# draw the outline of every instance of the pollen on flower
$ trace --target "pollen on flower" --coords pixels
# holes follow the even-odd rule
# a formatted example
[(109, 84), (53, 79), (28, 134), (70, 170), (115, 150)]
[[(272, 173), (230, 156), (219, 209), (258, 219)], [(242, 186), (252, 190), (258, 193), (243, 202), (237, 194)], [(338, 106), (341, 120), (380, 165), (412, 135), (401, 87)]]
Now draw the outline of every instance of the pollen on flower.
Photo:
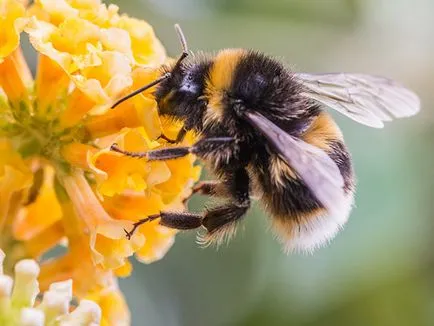
[[(30, 5), (20, 0), (0, 0), (0, 152), (0, 247), (8, 253), (4, 266), (6, 272), (11, 273), (17, 262), (25, 258), (40, 259), (52, 249), (61, 245), (66, 253), (52, 259), (41, 261), (39, 280), (41, 288), (48, 291), (39, 307), (51, 307), (58, 312), (65, 308), (66, 298), (57, 302), (58, 292), (51, 293), (50, 283), (73, 279), (74, 295), (82, 299), (90, 298), (102, 306), (102, 323), (121, 325), (129, 325), (129, 312), (116, 282), (116, 276), (128, 276), (133, 268), (128, 258), (134, 255), (142, 262), (149, 263), (162, 258), (172, 245), (176, 231), (159, 225), (158, 220), (140, 227), (130, 241), (126, 239), (124, 229), (129, 229), (134, 222), (165, 209), (183, 209), (183, 200), (190, 194), (192, 184), (199, 178), (200, 168), (194, 164), (195, 158), (190, 156), (171, 162), (150, 162), (132, 158), (110, 151), (110, 146), (116, 142), (127, 150), (144, 151), (162, 147), (167, 143), (158, 139), (162, 133), (174, 137), (181, 125), (159, 116), (156, 102), (151, 93), (143, 93), (111, 111), (110, 106), (121, 96), (159, 77), (161, 64), (170, 60), (149, 23), (119, 13), (118, 6), (104, 4), (99, 0), (36, 0)], [(20, 33), (26, 33), (38, 56), (36, 72), (32, 75), (20, 47)], [(39, 316), (29, 300), (21, 304), (27, 308), (22, 315), (22, 323), (37, 323)], [(0, 279), (0, 294), (6, 297), (16, 292), (10, 277), (2, 275)], [(92, 304), (85, 304), (78, 310), (93, 315)], [(183, 145), (190, 145), (196, 136), (188, 133)], [(22, 296), (32, 299), (36, 290), (35, 285), (32, 291)], [(30, 265), (23, 269), (30, 271)]]

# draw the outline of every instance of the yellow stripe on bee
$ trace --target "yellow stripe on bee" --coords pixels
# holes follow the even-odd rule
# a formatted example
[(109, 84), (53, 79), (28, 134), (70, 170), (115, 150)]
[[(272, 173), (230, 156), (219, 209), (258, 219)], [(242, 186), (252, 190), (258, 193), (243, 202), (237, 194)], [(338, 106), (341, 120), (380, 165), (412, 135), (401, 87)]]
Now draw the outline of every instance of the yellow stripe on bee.
[(214, 59), (213, 64), (211, 68), (209, 76), (210, 76), (209, 81), (210, 85), (206, 85), (217, 90), (229, 90), (232, 84), (234, 73), (240, 60), (245, 52), (245, 50), (241, 49), (227, 49), (220, 51)]
[(163, 97), (160, 101), (160, 106), (162, 107), (166, 107), (173, 96), (174, 96), (175, 92), (174, 90), (170, 90), (170, 92)]
[(245, 51), (242, 49), (226, 49), (219, 52), (213, 61), (206, 84), (205, 94), (208, 99), (208, 107), (205, 118), (205, 123), (212, 123), (212, 121), (217, 121), (221, 118), (224, 109), (223, 100), (224, 93), (230, 90), (237, 67)]
[[(302, 137), (304, 141), (327, 152), (330, 148), (330, 141), (343, 140), (342, 134), (339, 128), (330, 115), (322, 111), (315, 119), (312, 124)], [(281, 187), (285, 187), (287, 179), (297, 179), (297, 175), (287, 163), (282, 160), (279, 156), (275, 155), (271, 157), (269, 168), (269, 172), (274, 184)]]
[(327, 151), (329, 148), (330, 141), (337, 140), (343, 140), (343, 136), (341, 131), (330, 115), (322, 111), (315, 119), (312, 124), (302, 137), (303, 140), (312, 145)]
[(287, 185), (288, 179), (292, 179), (296, 180), (297, 176), (294, 172), (288, 165), (285, 161), (284, 161), (277, 155), (273, 155), (270, 159), (270, 164), (268, 168), (269, 170), (270, 176), (275, 185), (283, 188)]

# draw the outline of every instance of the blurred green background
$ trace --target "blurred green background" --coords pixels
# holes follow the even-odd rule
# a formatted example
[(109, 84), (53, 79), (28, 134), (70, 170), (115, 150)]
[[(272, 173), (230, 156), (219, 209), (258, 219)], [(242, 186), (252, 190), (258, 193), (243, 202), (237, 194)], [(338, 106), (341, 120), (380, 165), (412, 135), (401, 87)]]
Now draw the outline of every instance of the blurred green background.
[[(372, 73), (392, 77), (414, 89), (422, 98), (423, 112), (417, 117), (388, 124), (384, 130), (371, 129), (337, 116), (354, 159), (358, 180), (356, 206), (346, 227), (331, 244), (312, 255), (284, 254), (268, 228), (267, 218), (255, 206), (245, 220), (243, 229), (228, 247), (202, 249), (196, 246), (194, 232), (179, 234), (173, 248), (163, 260), (148, 266), (136, 263), (133, 277), (120, 281), (132, 311), (134, 325), (194, 326), (199, 325), (217, 326), (294, 325), (318, 326), (363, 325), (434, 325), (434, 251), (433, 158), (434, 118), (431, 112), (434, 104), (433, 78), (434, 74), (434, 2), (430, 0), (269, 0), (265, 1), (231, 0), (127, 0), (115, 1), (123, 11), (151, 22), (170, 55), (175, 56), (181, 51), (172, 25), (178, 21), (184, 29), (191, 50), (212, 51), (227, 47), (253, 48), (282, 58), (297, 71), (318, 72), (334, 72), (338, 71)], [(199, 197), (190, 203), (190, 209), (199, 210), (205, 202)]]

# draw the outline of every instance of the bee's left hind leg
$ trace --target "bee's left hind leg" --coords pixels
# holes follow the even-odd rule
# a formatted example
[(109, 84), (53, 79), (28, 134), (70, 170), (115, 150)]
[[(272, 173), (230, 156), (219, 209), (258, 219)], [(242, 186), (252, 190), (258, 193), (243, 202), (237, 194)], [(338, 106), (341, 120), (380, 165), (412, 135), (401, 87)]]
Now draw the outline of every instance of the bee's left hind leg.
[(146, 218), (139, 221), (133, 224), (133, 228), (129, 231), (125, 230), (128, 239), (132, 238), (131, 237), (139, 226), (157, 219), (160, 219), (159, 224), (171, 228), (181, 230), (185, 230), (196, 229), (202, 225), (203, 216), (202, 214), (198, 214), (186, 212), (160, 212), (159, 214), (151, 215)]
[[(199, 214), (186, 212), (161, 212), (139, 221), (134, 224), (132, 230), (126, 232), (129, 239), (137, 228), (141, 225), (159, 218), (160, 225), (179, 230), (186, 230), (195, 229), (204, 226), (207, 230), (205, 237), (205, 242), (217, 241), (218, 242), (233, 233), (236, 222), (242, 218), (250, 207), (249, 186), (249, 178), (245, 169), (242, 168), (227, 174), (225, 183), (224, 184), (227, 189), (230, 202), (210, 209), (203, 214)], [(220, 183), (214, 183), (220, 187)]]
[(220, 206), (212, 208), (205, 213), (202, 224), (208, 231), (202, 239), (206, 243), (214, 242), (219, 243), (226, 239), (230, 238), (234, 233), (237, 222), (244, 216), (250, 207), (250, 198), (249, 189), (250, 185), (248, 173), (244, 168), (240, 168), (225, 175), (225, 184), (229, 200), (228, 202)]
[(249, 184), (249, 177), (247, 172), (244, 168), (240, 168), (233, 171), (226, 172), (222, 179), (225, 181), (206, 182), (199, 184), (199, 188), (203, 191), (209, 193), (220, 194), (228, 198), (227, 202), (221, 205), (208, 209), (203, 215), (187, 213), (170, 213), (170, 215), (161, 219), (160, 224), (170, 227), (180, 229), (192, 229), (201, 226), (205, 227), (207, 233), (201, 238), (205, 244), (212, 242), (219, 243), (234, 234), (236, 223), (243, 217), (250, 207)]

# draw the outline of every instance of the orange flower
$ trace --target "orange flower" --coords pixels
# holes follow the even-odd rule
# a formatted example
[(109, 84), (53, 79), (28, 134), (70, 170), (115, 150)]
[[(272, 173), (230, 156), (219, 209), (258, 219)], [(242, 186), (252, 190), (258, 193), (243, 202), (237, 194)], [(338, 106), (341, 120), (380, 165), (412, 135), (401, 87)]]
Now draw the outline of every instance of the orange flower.
[[(181, 126), (159, 117), (155, 100), (148, 92), (121, 104), (115, 111), (109, 108), (119, 97), (157, 77), (160, 65), (167, 61), (164, 49), (148, 23), (119, 14), (117, 6), (102, 4), (100, 0), (36, 0), (29, 8), (25, 8), (26, 1), (0, 0), (0, 129), (0, 247), (8, 253), (4, 268), (9, 269), (20, 259), (27, 257), (39, 259), (48, 251), (59, 245), (66, 246), (66, 254), (41, 263), (40, 285), (46, 289), (50, 283), (70, 279), (74, 281), (74, 293), (80, 298), (92, 298), (102, 306), (102, 324), (113, 325), (129, 324), (129, 314), (122, 296), (116, 285), (116, 276), (128, 276), (133, 268), (128, 259), (135, 254), (140, 261), (149, 263), (162, 258), (174, 242), (175, 231), (159, 225), (157, 221), (142, 226), (129, 241), (125, 238), (124, 229), (129, 229), (135, 221), (165, 209), (175, 208), (182, 209), (182, 201), (190, 193), (192, 184), (199, 178), (200, 168), (194, 165), (194, 157), (188, 157), (172, 162), (150, 162), (127, 157), (109, 150), (114, 141), (128, 150), (145, 151), (166, 145), (157, 139), (161, 133), (174, 137)], [(25, 31), (38, 54), (37, 76), (32, 77), (19, 46), (20, 34)], [(188, 134), (183, 145), (190, 145), (194, 140), (194, 135)]]

